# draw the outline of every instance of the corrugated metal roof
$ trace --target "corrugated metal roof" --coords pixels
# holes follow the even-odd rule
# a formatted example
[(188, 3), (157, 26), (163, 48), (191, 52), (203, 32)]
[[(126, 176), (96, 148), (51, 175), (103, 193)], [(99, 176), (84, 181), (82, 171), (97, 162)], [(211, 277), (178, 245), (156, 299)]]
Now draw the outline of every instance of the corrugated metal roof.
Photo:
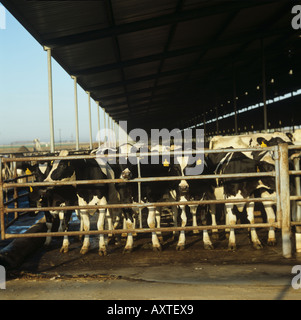
[[(42, 45), (51, 46), (53, 56), (62, 67), (71, 75), (76, 75), (83, 89), (91, 92), (91, 97), (100, 103), (115, 120), (129, 120), (129, 127), (153, 128), (158, 127), (184, 127), (200, 120), (205, 113), (207, 119), (214, 118), (217, 109), (219, 116), (233, 111), (233, 78), (235, 73), (238, 110), (259, 101), (261, 92), (255, 89), (262, 82), (261, 38), (264, 42), (267, 80), (270, 76), (278, 80), (272, 85), (267, 81), (267, 98), (294, 90), (300, 87), (301, 51), (299, 31), (293, 29), (291, 25), (293, 3), (287, 0), (263, 1), (145, 0), (66, 1), (43, 1), (3, 0), (4, 5)], [(277, 121), (278, 114), (269, 113), (271, 121)], [(294, 68), (294, 76), (288, 76), (288, 68)]]

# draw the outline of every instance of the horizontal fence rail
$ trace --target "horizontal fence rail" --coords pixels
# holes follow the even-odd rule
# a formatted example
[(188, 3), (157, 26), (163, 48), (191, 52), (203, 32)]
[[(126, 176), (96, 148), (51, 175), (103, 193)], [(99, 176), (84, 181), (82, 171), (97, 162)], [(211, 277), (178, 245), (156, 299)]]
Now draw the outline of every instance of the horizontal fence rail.
[[(3, 181), (0, 176), (0, 191), (1, 235), (2, 239), (33, 237), (87, 235), (131, 233), (148, 233), (162, 231), (183, 231), (220, 229), (255, 228), (282, 228), (284, 223), (288, 224), (287, 220), (287, 216), (283, 215), (283, 210), (287, 212), (287, 208), (283, 207), (280, 200), (281, 186), (281, 175), (286, 174), (285, 170), (282, 170), (285, 165), (282, 153), (284, 148), (274, 147), (259, 147), (231, 149), (179, 151), (161, 152), (140, 152), (124, 154), (101, 154), (57, 156), (35, 156), (8, 158), (0, 158), (0, 170), (2, 167), (2, 163), (36, 161), (40, 162), (62, 160), (97, 159), (97, 158), (112, 159), (112, 157), (135, 157), (140, 158), (150, 156), (177, 156), (217, 153), (228, 153), (241, 152), (245, 153), (269, 151), (274, 154), (275, 166), (275, 171), (265, 172), (222, 174), (189, 176), (147, 177), (140, 177), (132, 180), (116, 179), (82, 180), (73, 181), (43, 182), (29, 182), (23, 183), (11, 182), (24, 177), (17, 177), (8, 181)], [(268, 201), (277, 205), (277, 222), (273, 223), (247, 224), (203, 226), (168, 227), (152, 229), (148, 228), (108, 230), (77, 231), (17, 234), (5, 233), (4, 220), (4, 214), (15, 212), (30, 212), (54, 210), (75, 210), (79, 209), (88, 210), (96, 210), (101, 208), (116, 209), (126, 208), (141, 209), (148, 207), (166, 207), (170, 206), (233, 203), (231, 204), (255, 202), (253, 203)], [(146, 182), (193, 180), (254, 178), (255, 177), (271, 177), (275, 178), (276, 192), (276, 197), (233, 199), (201, 200), (143, 203), (134, 203), (78, 206), (24, 208), (7, 208), (3, 206), (15, 200), (4, 203), (3, 198), (3, 188), (62, 186), (71, 185), (75, 186), (80, 185), (115, 183), (135, 183), (140, 184)], [(301, 175), (301, 170), (289, 170), (288, 175), (296, 176)], [(297, 201), (301, 200), (301, 195), (292, 196), (288, 195), (288, 200)], [(301, 146), (289, 146), (285, 145), (284, 150), (301, 149)], [(301, 222), (296, 221), (289, 222), (289, 227), (301, 225)]]
[(30, 233), (22, 234), (6, 234), (6, 239), (17, 238), (28, 238), (28, 234), (30, 237), (44, 237), (48, 236), (55, 237), (59, 237), (68, 235), (72, 236), (85, 235), (113, 234), (134, 233), (143, 233), (160, 232), (160, 231), (164, 232), (183, 231), (203, 230), (222, 229), (233, 228), (233, 229), (261, 228), (270, 228), (268, 227), (280, 228), (279, 223), (275, 222), (276, 223), (268, 223), (246, 224), (227, 225), (205, 226), (196, 226), (174, 227), (150, 228), (125, 229), (103, 230), (79, 231), (57, 232), (33, 233), (29, 234)]
[(102, 179), (88, 180), (66, 181), (38, 182), (16, 183), (4, 183), (2, 187), (6, 188), (10, 186), (13, 187), (35, 187), (50, 186), (54, 186), (77, 185), (96, 184), (117, 183), (126, 183), (149, 182), (169, 181), (184, 180), (196, 180), (230, 178), (241, 178), (264, 177), (275, 177), (275, 172), (260, 172), (256, 173), (232, 174), (226, 174), (206, 175), (184, 176), (186, 177), (180, 176), (154, 177), (142, 178), (137, 178), (129, 180), (121, 179)]

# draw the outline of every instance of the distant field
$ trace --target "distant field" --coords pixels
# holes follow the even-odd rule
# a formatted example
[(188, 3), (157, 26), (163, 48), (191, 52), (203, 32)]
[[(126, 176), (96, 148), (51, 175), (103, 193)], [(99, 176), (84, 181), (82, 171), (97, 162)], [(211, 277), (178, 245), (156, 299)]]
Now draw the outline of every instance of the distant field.
[[(23, 145), (0, 145), (0, 153), (10, 154), (11, 153), (25, 152), (25, 149), (22, 147), (26, 147), (30, 152), (34, 152), (33, 144), (27, 144)], [(74, 150), (75, 148), (75, 143), (63, 143), (55, 145), (55, 151), (66, 149), (67, 150)], [(84, 143), (80, 143), (80, 149), (89, 149), (89, 144), (90, 143), (86, 142)], [(45, 144), (41, 144), (42, 150), (43, 151), (50, 151), (50, 146)], [(97, 148), (98, 144), (97, 143), (93, 143), (93, 148)]]

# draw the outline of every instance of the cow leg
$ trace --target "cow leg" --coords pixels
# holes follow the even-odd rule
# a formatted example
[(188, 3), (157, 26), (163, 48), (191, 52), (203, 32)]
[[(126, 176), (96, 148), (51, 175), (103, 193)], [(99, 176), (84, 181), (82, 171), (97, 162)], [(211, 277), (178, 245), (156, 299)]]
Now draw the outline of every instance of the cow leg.
[[(64, 211), (60, 211), (59, 214), (60, 224), (58, 230), (60, 232), (66, 231), (67, 227), (67, 223), (65, 219), (66, 219), (65, 216)], [(69, 244), (68, 236), (64, 236), (63, 242), (62, 246), (60, 250), (61, 253), (66, 253), (68, 252)]]
[[(62, 224), (62, 231), (68, 231), (68, 226), (70, 219), (72, 215), (72, 211), (65, 211), (67, 212), (61, 211), (59, 214), (60, 220), (60, 224)], [(70, 244), (68, 236), (64, 236), (62, 247), (61, 246), (60, 252), (67, 253), (69, 250), (69, 246)]]
[[(88, 211), (82, 211), (80, 212), (82, 221), (83, 231), (89, 231), (90, 229), (90, 220), (89, 216)], [(90, 246), (89, 235), (85, 235), (82, 247), (80, 251), (81, 254), (86, 254), (88, 251)]]
[[(52, 228), (53, 222), (52, 223), (53, 218), (51, 214), (51, 213), (46, 211), (45, 213), (46, 225), (47, 229), (47, 233), (51, 232)], [(51, 239), (53, 239), (49, 236), (47, 236), (44, 244), (45, 246), (49, 246), (51, 242)]]
[[(80, 211), (81, 210), (77, 209), (75, 211), (77, 217), (80, 222), (80, 226), (79, 231), (83, 231), (83, 221), (82, 217), (80, 213)], [(82, 237), (84, 236), (80, 235), (78, 237), (79, 240), (82, 240)]]
[[(124, 253), (128, 253), (132, 252), (133, 248), (133, 235), (132, 233), (128, 233), (127, 235), (127, 239), (125, 247), (123, 251)], [(132, 222), (130, 218), (127, 218), (126, 221), (126, 225), (127, 229), (134, 229), (134, 225), (133, 220)]]
[[(192, 226), (197, 226), (197, 218), (196, 216), (198, 205), (190, 205), (189, 208), (190, 206), (190, 211), (192, 215)], [(199, 230), (193, 230), (193, 231), (194, 234), (198, 234), (199, 232)]]
[[(126, 218), (121, 219), (123, 220), (123, 227), (122, 227), (125, 231), (126, 227)], [(124, 238), (127, 237), (127, 233), (123, 233), (120, 235)]]
[[(173, 206), (171, 207), (173, 216), (174, 227), (177, 227), (178, 211), (178, 210), (177, 206)], [(177, 231), (173, 231), (173, 239), (178, 232)]]
[[(232, 210), (233, 210), (233, 205), (228, 203), (226, 205), (226, 210), (228, 218), (228, 223), (231, 225), (235, 225), (236, 223), (236, 217)], [(235, 250), (236, 248), (235, 233), (234, 228), (231, 228), (230, 231), (228, 249), (231, 250)]]
[[(106, 216), (105, 214), (107, 222), (108, 230), (113, 230), (113, 227), (112, 216), (109, 209), (106, 209)], [(109, 235), (107, 236), (111, 238), (113, 235), (111, 234), (107, 234)]]
[[(149, 228), (153, 229), (154, 227), (155, 229), (155, 214), (156, 208), (154, 207), (149, 207), (148, 212), (148, 216), (147, 221)], [(156, 232), (152, 232), (152, 240), (153, 250), (156, 251), (160, 251), (162, 250)]]
[(210, 237), (207, 230), (203, 230), (203, 237), (204, 249), (209, 250), (210, 250), (214, 249), (213, 245), (210, 239)]
[[(261, 249), (263, 248), (261, 243), (257, 235), (256, 229), (255, 228), (251, 228), (251, 240), (255, 249)], [(247, 212), (247, 219), (249, 220), (250, 224), (254, 224), (254, 203), (249, 203), (246, 208)]]
[[(157, 207), (155, 211), (156, 227), (159, 228), (161, 227), (161, 209), (162, 209), (160, 206), (158, 209)], [(157, 231), (157, 235), (160, 242), (163, 242), (163, 237), (161, 231)]]
[[(130, 209), (124, 209), (124, 214), (125, 218), (124, 220), (126, 223), (126, 229), (134, 229), (135, 227), (135, 222), (133, 219), (133, 211)], [(131, 233), (127, 233), (127, 237), (126, 244), (124, 248), (123, 253), (127, 253), (132, 252), (133, 248), (133, 234)]]
[[(269, 201), (265, 202), (263, 202), (264, 207), (266, 212), (268, 223), (274, 223), (275, 221), (275, 213), (273, 207), (273, 202)], [(275, 230), (272, 226), (271, 228), (270, 226), (268, 234), (268, 239), (267, 244), (271, 246), (275, 246), (276, 244)], [(267, 197), (275, 196), (275, 193), (271, 194), (268, 193), (270, 192), (265, 191), (261, 193), (262, 198)]]
[[(216, 205), (212, 204), (210, 204), (210, 213), (212, 222), (212, 226), (216, 226), (217, 225), (216, 220), (216, 214), (215, 216), (216, 209)], [(218, 233), (218, 229), (212, 229), (212, 237), (213, 239), (217, 239), (219, 238)]]
[[(99, 234), (99, 255), (101, 256), (103, 256), (107, 255), (107, 250), (105, 241), (105, 237), (104, 234)], [(106, 212), (108, 210), (104, 209), (99, 209), (99, 218), (98, 216), (97, 226), (98, 230), (104, 230), (104, 227)]]
[[(185, 231), (183, 230), (179, 232), (181, 233), (180, 234), (176, 249), (176, 250), (180, 251), (185, 249), (185, 241), (186, 243), (185, 235)], [(187, 222), (187, 218), (185, 210), (185, 205), (180, 205), (181, 213), (181, 221), (182, 219), (181, 226), (184, 227), (185, 227)]]

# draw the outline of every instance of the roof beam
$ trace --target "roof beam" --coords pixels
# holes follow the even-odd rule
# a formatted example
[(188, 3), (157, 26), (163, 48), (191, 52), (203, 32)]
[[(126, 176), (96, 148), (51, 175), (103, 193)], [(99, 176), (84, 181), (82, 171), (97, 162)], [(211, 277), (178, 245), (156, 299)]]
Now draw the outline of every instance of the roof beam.
[(282, 29), (265, 30), (255, 33), (251, 30), (249, 33), (245, 33), (241, 35), (227, 39), (221, 40), (211, 41), (205, 44), (198, 45), (175, 50), (167, 51), (160, 53), (128, 60), (122, 61), (115, 63), (78, 70), (73, 70), (72, 74), (78, 77), (88, 75), (105, 72), (121, 68), (123, 68), (141, 64), (175, 57), (188, 54), (197, 53), (203, 50), (208, 50), (212, 48), (216, 48), (230, 45), (234, 45), (243, 41), (253, 41), (258, 39), (263, 38), (274, 36), (281, 34), (285, 31), (287, 31), (287, 28)]
[(43, 45), (53, 48), (66, 46), (91, 41), (98, 40), (103, 38), (116, 36), (132, 32), (136, 32), (142, 30), (149, 29), (185, 21), (196, 19), (208, 16), (220, 14), (226, 12), (234, 11), (250, 7), (253, 7), (270, 3), (272, 1), (260, 1), (244, 1), (222, 2), (217, 6), (211, 6), (198, 9), (181, 11), (157, 17), (119, 25), (115, 25), (108, 28), (100, 29), (95, 30), (72, 35), (54, 38), (43, 38)]

